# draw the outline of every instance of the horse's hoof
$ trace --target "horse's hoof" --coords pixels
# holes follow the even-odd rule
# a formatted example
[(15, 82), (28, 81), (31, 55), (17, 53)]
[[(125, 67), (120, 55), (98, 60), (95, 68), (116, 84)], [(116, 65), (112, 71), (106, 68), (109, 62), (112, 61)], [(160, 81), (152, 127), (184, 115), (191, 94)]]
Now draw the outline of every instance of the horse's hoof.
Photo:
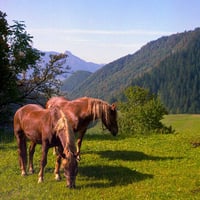
[(70, 185), (72, 186), (67, 185), (67, 188), (71, 189), (75, 189), (77, 187), (74, 185)]
[(76, 156), (76, 160), (79, 161), (81, 160), (80, 154), (77, 154)]
[(34, 170), (29, 170), (29, 174), (31, 175), (34, 174)]
[(28, 174), (26, 172), (22, 172), (21, 175), (22, 176), (26, 176)]
[(38, 182), (38, 183), (42, 183), (43, 182), (43, 178), (41, 177), (39, 177)]
[(61, 179), (60, 175), (58, 174), (55, 175), (55, 180), (58, 181), (62, 180)]

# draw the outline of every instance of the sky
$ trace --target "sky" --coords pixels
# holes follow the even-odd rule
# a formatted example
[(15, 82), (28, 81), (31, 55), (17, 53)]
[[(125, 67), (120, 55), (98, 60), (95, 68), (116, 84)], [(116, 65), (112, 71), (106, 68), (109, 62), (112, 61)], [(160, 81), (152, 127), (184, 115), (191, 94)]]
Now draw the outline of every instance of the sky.
[(160, 37), (191, 30), (200, 27), (200, 0), (108, 0), (20, 0), (0, 0), (0, 10), (7, 14), (7, 20), (9, 25), (13, 25), (13, 20), (24, 21), (26, 26), (26, 30), (33, 38), (33, 47), (43, 51), (54, 51), (63, 53), (67, 50), (73, 54), (89, 62), (102, 63), (108, 63), (126, 55), (134, 53), (147, 43)]

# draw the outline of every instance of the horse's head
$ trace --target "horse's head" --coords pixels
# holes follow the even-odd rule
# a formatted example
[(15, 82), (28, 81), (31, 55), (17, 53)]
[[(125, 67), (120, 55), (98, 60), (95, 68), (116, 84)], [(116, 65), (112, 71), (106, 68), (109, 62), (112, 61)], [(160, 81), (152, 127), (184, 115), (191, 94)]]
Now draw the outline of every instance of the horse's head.
[(110, 105), (109, 104), (102, 114), (102, 121), (106, 128), (111, 132), (113, 136), (116, 136), (118, 132), (117, 114), (116, 105), (114, 104)]
[(78, 171), (78, 163), (76, 157), (76, 155), (72, 152), (68, 150), (66, 151), (65, 152), (65, 157), (62, 162), (64, 169), (64, 174), (66, 178), (66, 181), (67, 187), (71, 188), (75, 188), (75, 182)]
[(78, 165), (76, 153), (75, 136), (72, 128), (68, 122), (68, 121), (65, 115), (61, 109), (59, 111), (60, 117), (55, 127), (55, 130), (60, 141), (62, 145), (63, 151), (61, 154), (61, 155), (63, 158), (63, 162), (62, 162), (66, 179), (67, 185), (70, 188), (75, 188), (75, 181), (78, 171)]

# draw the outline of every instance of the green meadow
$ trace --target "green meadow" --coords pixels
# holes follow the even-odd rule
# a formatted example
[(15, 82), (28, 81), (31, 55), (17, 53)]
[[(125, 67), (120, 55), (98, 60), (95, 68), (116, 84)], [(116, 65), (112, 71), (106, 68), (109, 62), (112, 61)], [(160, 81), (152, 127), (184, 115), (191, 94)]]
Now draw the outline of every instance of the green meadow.
[(79, 163), (79, 172), (76, 181), (76, 189), (67, 189), (64, 175), (59, 182), (55, 181), (53, 172), (54, 168), (55, 157), (50, 148), (48, 156), (48, 163), (45, 170), (45, 179), (43, 183), (37, 184), (39, 168), (39, 163), (41, 155), (41, 146), (37, 144), (34, 160), (36, 173), (25, 177), (21, 177), (18, 162), (18, 158), (16, 140), (8, 134), (0, 132), (0, 199), (9, 200), (15, 199), (19, 200), (34, 199), (49, 199), (92, 200), (105, 200), (109, 199), (116, 200), (140, 199), (142, 200), (179, 199), (200, 199), (200, 115), (169, 115), (164, 118), (163, 122), (167, 125), (171, 125), (175, 130), (175, 134), (158, 134), (130, 136), (126, 136), (119, 133), (118, 137), (113, 137), (109, 132), (101, 130), (101, 126), (97, 126), (88, 130), (83, 141), (81, 159)]

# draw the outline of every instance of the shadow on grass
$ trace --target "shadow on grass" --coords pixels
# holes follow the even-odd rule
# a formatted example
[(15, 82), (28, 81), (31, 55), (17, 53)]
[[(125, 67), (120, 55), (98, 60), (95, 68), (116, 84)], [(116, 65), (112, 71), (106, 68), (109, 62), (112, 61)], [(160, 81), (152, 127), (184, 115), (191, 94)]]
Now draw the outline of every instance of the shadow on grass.
[(154, 161), (161, 160), (167, 160), (182, 159), (182, 157), (164, 157), (154, 156), (148, 155), (142, 152), (136, 151), (119, 151), (121, 150), (114, 151), (109, 150), (105, 151), (99, 151), (98, 153), (101, 157), (108, 158), (110, 160), (117, 160), (132, 161), (152, 160)]
[(149, 174), (144, 174), (128, 168), (121, 166), (104, 166), (96, 165), (94, 166), (80, 166), (79, 170), (79, 174), (84, 177), (90, 178), (93, 182), (86, 185), (86, 187), (94, 187), (101, 188), (110, 187), (119, 185), (119, 186), (131, 184), (131, 183), (153, 178), (153, 175)]

